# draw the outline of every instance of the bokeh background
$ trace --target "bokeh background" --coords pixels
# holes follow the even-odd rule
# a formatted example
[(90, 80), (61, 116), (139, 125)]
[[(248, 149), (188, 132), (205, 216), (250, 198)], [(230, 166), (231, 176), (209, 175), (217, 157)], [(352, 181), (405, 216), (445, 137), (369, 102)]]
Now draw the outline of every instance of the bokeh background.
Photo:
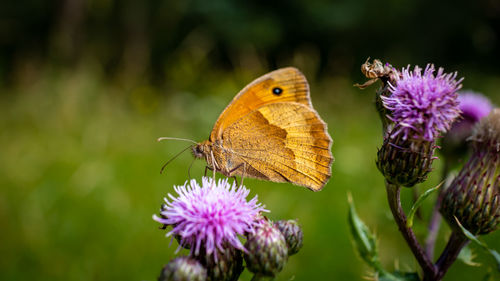
[[(353, 250), (347, 224), (347, 193), (351, 192), (360, 215), (378, 235), (381, 259), (388, 270), (417, 268), (416, 263), (393, 222), (386, 202), (383, 181), (375, 166), (376, 152), (382, 141), (380, 124), (372, 102), (376, 85), (363, 91), (351, 87), (353, 83), (366, 81), (359, 70), (366, 57), (379, 58), (399, 68), (408, 65), (434, 63), (465, 78), (463, 88), (485, 93), (495, 104), (500, 104), (500, 2), (493, 0), (463, 1), (367, 1), (296, 0), (292, 1), (191, 0), (177, 1), (93, 0), (29, 1), (2, 1), (0, 10), (0, 280), (155, 280), (162, 266), (172, 258), (177, 245), (170, 242), (152, 219), (166, 194), (187, 180), (192, 158), (188, 151), (169, 164), (164, 174), (159, 174), (160, 166), (189, 144), (171, 141), (159, 143), (155, 139), (161, 136), (182, 137), (200, 141), (206, 139), (218, 115), (238, 91), (255, 78), (278, 67), (297, 66), (309, 79), (313, 104), (327, 123), (334, 142), (333, 177), (319, 194), (288, 184), (278, 184), (246, 179), (245, 183), (271, 211), (271, 219), (298, 218), (305, 232), (304, 248), (293, 258), (276, 280), (359, 280), (371, 274)], [(491, 259), (475, 247), (481, 267), (470, 267), (458, 261), (453, 266), (444, 280), (479, 280), (491, 265)], [(431, 178), (417, 188), (424, 190), (439, 183), (441, 162), (436, 160)], [(416, 233), (423, 240), (431, 202), (423, 207), (424, 221), (416, 222)], [(196, 160), (191, 169), (191, 176), (199, 179), (203, 174), (205, 163)], [(491, 246), (500, 249), (499, 231), (483, 238)], [(448, 228), (443, 226), (438, 247), (442, 248)], [(408, 203), (411, 194), (406, 190), (403, 196)], [(246, 272), (240, 280), (250, 280)]]

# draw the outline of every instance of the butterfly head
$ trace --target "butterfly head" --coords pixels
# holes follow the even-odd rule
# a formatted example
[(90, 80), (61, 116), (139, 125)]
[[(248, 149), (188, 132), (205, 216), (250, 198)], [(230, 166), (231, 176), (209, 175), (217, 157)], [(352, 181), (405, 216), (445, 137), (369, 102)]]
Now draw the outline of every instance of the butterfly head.
[(207, 140), (192, 146), (192, 152), (194, 157), (198, 159), (203, 158), (207, 158), (208, 155), (210, 155), (211, 146), (209, 141)]

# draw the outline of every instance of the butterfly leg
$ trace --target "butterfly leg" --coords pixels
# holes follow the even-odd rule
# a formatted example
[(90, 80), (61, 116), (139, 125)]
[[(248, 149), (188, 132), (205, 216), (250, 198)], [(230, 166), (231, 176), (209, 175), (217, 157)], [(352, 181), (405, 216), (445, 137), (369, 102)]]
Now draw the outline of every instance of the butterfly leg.
[(216, 170), (218, 169), (217, 164), (215, 161), (215, 157), (214, 156), (213, 151), (211, 151), (211, 158), (213, 170), (213, 181), (215, 185), (216, 175)]
[(205, 168), (204, 176), (206, 177), (207, 175), (207, 171), (210, 170), (214, 170), (207, 165)]
[(233, 178), (235, 183), (236, 183), (237, 186), (238, 184), (238, 183), (236, 175), (235, 175), (231, 178)]
[(246, 163), (243, 163), (243, 172), (241, 178), (241, 183), (240, 187), (244, 186), (243, 185), (244, 178), (246, 170)]
[[(242, 167), (243, 167), (243, 171), (241, 177), (241, 179), (240, 188), (243, 184), (243, 182), (246, 170), (246, 164), (247, 163), (243, 162), (231, 170), (229, 171), (229, 175), (236, 171), (238, 169)], [(237, 185), (238, 185), (236, 177), (237, 176), (233, 176)]]

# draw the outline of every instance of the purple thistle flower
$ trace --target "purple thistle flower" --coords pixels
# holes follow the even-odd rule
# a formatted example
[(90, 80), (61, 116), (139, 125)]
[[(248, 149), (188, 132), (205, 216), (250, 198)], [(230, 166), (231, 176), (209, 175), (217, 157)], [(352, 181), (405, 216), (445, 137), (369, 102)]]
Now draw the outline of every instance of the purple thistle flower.
[(461, 116), (466, 120), (475, 123), (477, 122), (490, 113), (493, 108), (492, 104), (488, 98), (478, 93), (471, 91), (460, 91), (458, 97), (459, 107), (462, 112)]
[(435, 69), (432, 64), (428, 64), (422, 75), (422, 69), (415, 65), (414, 71), (410, 71), (410, 66), (402, 69), (401, 76), (396, 78), (396, 85), (390, 84), (389, 90), (392, 94), (389, 96), (381, 96), (384, 107), (391, 111), (391, 115), (387, 117), (393, 122), (395, 127), (390, 136), (392, 139), (401, 133), (403, 140), (409, 139), (417, 139), (429, 141), (433, 140), (441, 133), (447, 131), (455, 118), (459, 116), (458, 102), (456, 93), (461, 87), (461, 82), (463, 79), (456, 80), (457, 73), (445, 74), (443, 68), (439, 68), (435, 76)]
[(466, 140), (471, 136), (475, 124), (490, 113), (492, 109), (492, 105), (488, 98), (480, 94), (469, 91), (464, 91), (458, 93), (459, 108), (461, 111), (461, 118), (457, 118), (453, 123), (451, 127), (442, 140), (442, 148), (441, 152), (446, 158), (449, 164), (463, 163), (463, 159), (467, 156), (470, 147)]
[(257, 219), (260, 212), (269, 212), (258, 202), (257, 195), (249, 201), (245, 201), (250, 191), (244, 187), (237, 188), (235, 183), (229, 184), (227, 179), (216, 182), (211, 178), (202, 177), (202, 187), (194, 180), (181, 186), (173, 186), (179, 197), (168, 194), (169, 199), (165, 198), (166, 205), (162, 208), (161, 217), (154, 215), (153, 219), (165, 225), (172, 225), (173, 229), (166, 236), (178, 235), (180, 239), (180, 245), (189, 246), (192, 255), (198, 255), (201, 250), (208, 255), (213, 254), (217, 260), (217, 250), (223, 251), (226, 243), (240, 250), (245, 250), (237, 236), (254, 232), (254, 227), (259, 224)]

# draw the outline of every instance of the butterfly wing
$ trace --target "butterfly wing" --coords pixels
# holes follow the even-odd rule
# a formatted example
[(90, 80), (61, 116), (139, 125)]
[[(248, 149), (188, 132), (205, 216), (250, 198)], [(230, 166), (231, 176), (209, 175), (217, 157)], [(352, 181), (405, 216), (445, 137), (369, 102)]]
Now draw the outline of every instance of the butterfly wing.
[(306, 78), (298, 69), (292, 67), (288, 67), (273, 71), (258, 78), (252, 82), (237, 94), (221, 114), (215, 124), (210, 136), (209, 140), (213, 142), (221, 137), (225, 129), (244, 116), (256, 109), (268, 104), (279, 102), (293, 102), (305, 105), (312, 108), (309, 95), (309, 87)]
[(333, 159), (330, 149), (332, 140), (327, 131), (327, 126), (312, 107), (296, 102), (285, 101), (269, 103), (263, 105), (245, 115), (225, 128), (218, 142), (222, 147), (223, 157), (227, 160), (226, 164), (237, 168), (231, 173), (278, 182), (288, 182), (307, 187), (314, 191), (320, 190), (330, 178)]

